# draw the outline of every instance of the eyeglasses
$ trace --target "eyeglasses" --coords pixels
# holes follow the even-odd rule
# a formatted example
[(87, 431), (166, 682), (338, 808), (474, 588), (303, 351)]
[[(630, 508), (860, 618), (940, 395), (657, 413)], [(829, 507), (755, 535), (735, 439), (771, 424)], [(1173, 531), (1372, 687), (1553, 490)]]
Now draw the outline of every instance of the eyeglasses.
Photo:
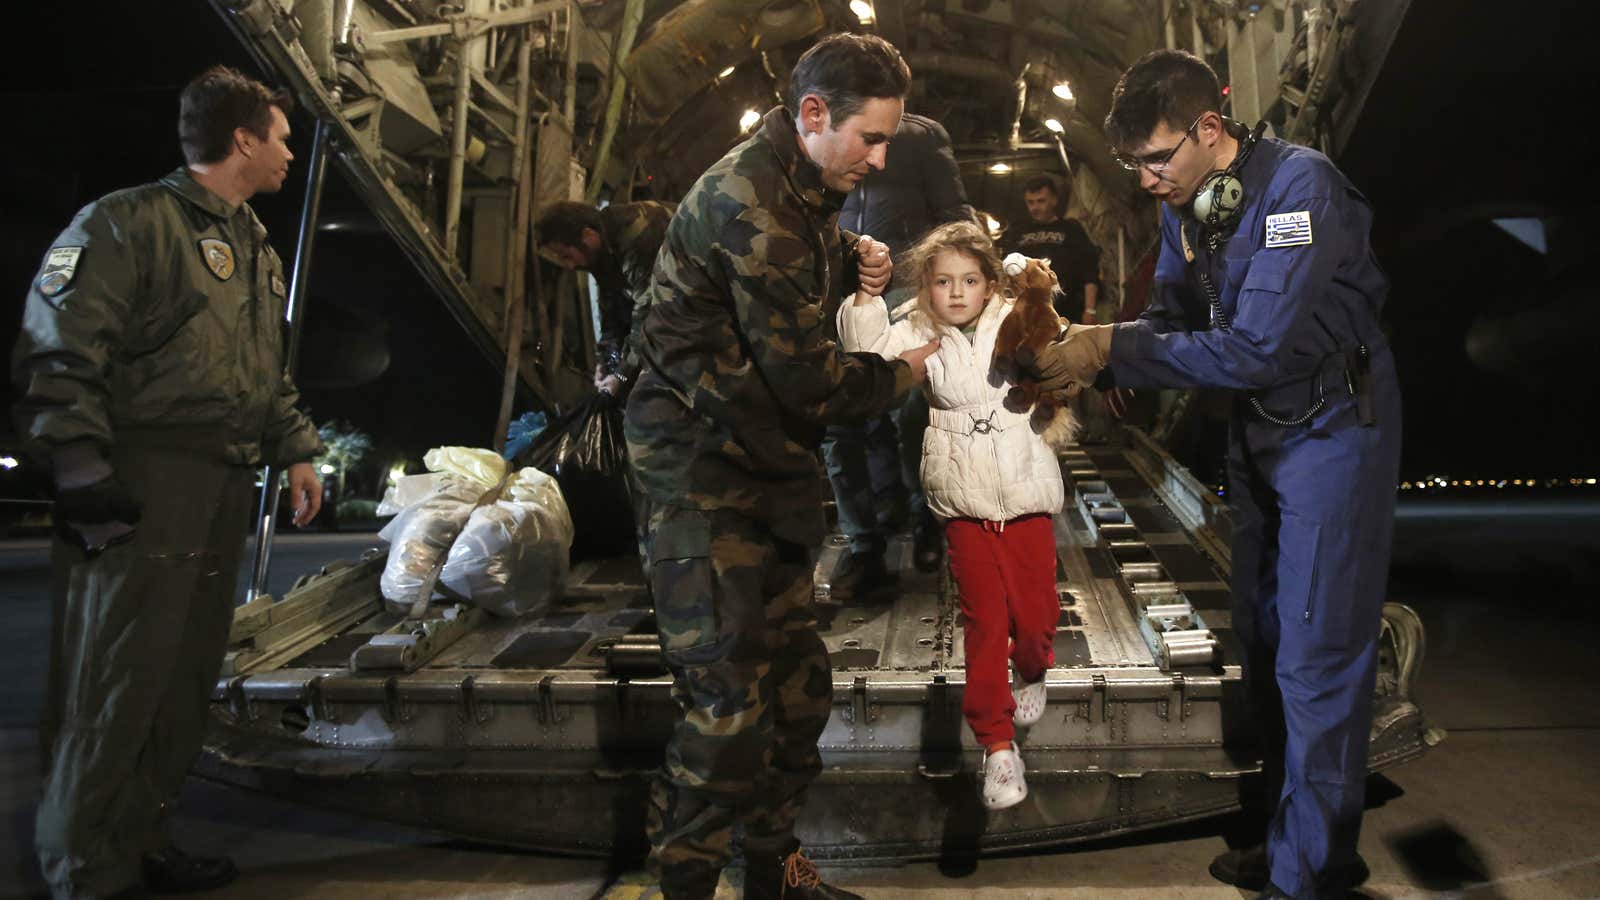
[(1120, 153), (1114, 154), (1116, 161), (1127, 171), (1136, 172), (1142, 168), (1150, 171), (1152, 175), (1159, 175), (1168, 167), (1178, 151), (1206, 114), (1202, 112), (1188, 127), (1177, 145), (1167, 151), (1154, 153), (1139, 157), (1129, 157)]

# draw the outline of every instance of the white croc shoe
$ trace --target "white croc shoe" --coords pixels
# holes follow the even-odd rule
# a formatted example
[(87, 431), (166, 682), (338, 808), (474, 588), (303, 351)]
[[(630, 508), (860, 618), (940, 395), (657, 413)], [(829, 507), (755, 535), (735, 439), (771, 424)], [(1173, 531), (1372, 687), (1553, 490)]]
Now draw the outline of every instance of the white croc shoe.
[(1010, 749), (991, 753), (985, 752), (983, 765), (984, 775), (982, 800), (987, 809), (994, 811), (1003, 810), (1021, 802), (1027, 796), (1027, 787), (1024, 777), (1025, 768), (1017, 746), (1013, 741)]
[(1045, 677), (1041, 676), (1037, 682), (1026, 682), (1013, 675), (1012, 692), (1015, 705), (1013, 720), (1016, 726), (1026, 727), (1037, 723), (1043, 716), (1047, 702)]

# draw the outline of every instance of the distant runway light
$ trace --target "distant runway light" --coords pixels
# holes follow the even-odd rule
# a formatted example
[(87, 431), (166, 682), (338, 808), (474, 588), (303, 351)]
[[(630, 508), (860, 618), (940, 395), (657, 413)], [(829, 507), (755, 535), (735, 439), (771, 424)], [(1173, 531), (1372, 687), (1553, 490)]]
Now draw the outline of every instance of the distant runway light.
[(1044, 125), (1051, 131), (1057, 134), (1064, 133), (1064, 128), (1061, 122), (1053, 117), (1045, 120)]
[(759, 113), (753, 109), (747, 109), (742, 115), (739, 122), (741, 132), (750, 130), (760, 121), (761, 117)]

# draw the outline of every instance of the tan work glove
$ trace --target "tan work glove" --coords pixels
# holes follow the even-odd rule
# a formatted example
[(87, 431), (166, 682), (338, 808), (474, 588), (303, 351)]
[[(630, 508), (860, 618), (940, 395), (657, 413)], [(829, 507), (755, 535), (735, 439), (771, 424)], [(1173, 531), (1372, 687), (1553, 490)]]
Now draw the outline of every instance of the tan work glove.
[(1083, 386), (1092, 384), (1097, 374), (1108, 362), (1114, 325), (1070, 325), (1062, 337), (1041, 349), (1030, 369), (1037, 377), (1041, 393), (1055, 393), (1065, 391), (1074, 385)]

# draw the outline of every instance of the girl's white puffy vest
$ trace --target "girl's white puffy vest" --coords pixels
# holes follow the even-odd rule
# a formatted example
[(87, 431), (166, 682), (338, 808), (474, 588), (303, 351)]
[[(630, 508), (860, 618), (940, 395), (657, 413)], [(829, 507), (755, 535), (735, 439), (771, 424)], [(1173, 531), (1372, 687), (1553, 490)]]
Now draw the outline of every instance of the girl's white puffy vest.
[(997, 294), (989, 299), (971, 339), (956, 329), (937, 323), (919, 309), (891, 326), (884, 300), (875, 297), (870, 305), (856, 307), (853, 297), (847, 298), (837, 314), (842, 349), (852, 352), (871, 351), (889, 360), (940, 335), (940, 348), (927, 359), (927, 381), (923, 388), (930, 401), (930, 423), (923, 440), (921, 478), (929, 509), (941, 519), (972, 518), (1001, 522), (1032, 513), (1057, 513), (1063, 505), (1064, 491), (1058, 458), (1043, 438), (1030, 427), (1028, 411), (1014, 412), (1005, 409), (1004, 400), (1012, 384), (991, 371), (991, 358), (1001, 322), (1013, 310), (1013, 301)]

